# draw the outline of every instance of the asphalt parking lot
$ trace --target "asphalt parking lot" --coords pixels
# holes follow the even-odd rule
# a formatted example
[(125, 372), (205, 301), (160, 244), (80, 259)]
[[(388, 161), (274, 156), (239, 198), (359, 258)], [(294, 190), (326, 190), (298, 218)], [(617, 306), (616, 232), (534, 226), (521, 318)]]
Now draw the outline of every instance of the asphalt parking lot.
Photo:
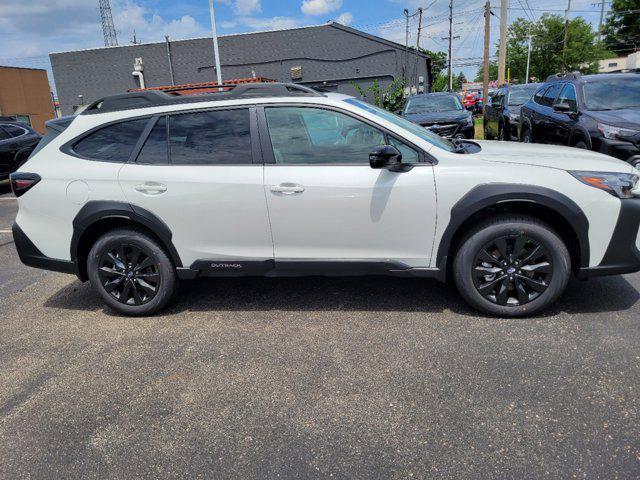
[(201, 280), (187, 284), (177, 302), (162, 316), (139, 319), (123, 318), (105, 309), (89, 288), (71, 276), (29, 269), (20, 264), (8, 231), (16, 211), (16, 201), (0, 189), (0, 296), (0, 478), (64, 479), (122, 478), (382, 478), (639, 478), (640, 470), (640, 274), (572, 283), (562, 301), (544, 316), (523, 320), (499, 320), (477, 316), (450, 288), (431, 280), (383, 278), (333, 279), (329, 278)]

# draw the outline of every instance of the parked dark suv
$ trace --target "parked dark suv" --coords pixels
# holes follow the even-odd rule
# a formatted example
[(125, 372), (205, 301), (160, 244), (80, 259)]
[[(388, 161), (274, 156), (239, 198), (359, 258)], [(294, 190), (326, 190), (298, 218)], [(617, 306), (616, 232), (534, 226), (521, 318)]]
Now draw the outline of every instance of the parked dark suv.
[(532, 142), (562, 144), (586, 149), (590, 149), (628, 161), (635, 165), (640, 165), (640, 73), (624, 73), (589, 75), (582, 76), (578, 73), (550, 76), (547, 81), (522, 108), (520, 124), (520, 139), (524, 142)]
[(409, 97), (402, 115), (407, 119), (424, 127), (443, 137), (474, 139), (474, 123), (472, 113), (464, 108), (457, 94), (445, 92), (420, 94)]
[(520, 138), (518, 132), (521, 106), (532, 97), (534, 93), (542, 84), (538, 83), (531, 83), (520, 85), (505, 85), (499, 88), (489, 99), (485, 108), (484, 117), (484, 129), (485, 139), (513, 140), (516, 141)]
[(41, 136), (25, 124), (5, 121), (0, 121), (0, 180), (8, 179), (10, 173), (14, 172), (17, 168), (25, 162), (40, 140)]

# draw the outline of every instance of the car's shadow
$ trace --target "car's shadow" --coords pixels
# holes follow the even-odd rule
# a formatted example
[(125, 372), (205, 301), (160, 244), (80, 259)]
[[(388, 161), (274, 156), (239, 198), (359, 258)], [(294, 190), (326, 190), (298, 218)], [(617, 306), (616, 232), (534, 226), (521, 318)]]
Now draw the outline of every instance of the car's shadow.
[[(177, 314), (188, 311), (263, 311), (274, 310), (297, 311), (321, 311), (326, 310), (359, 311), (437, 312), (450, 311), (463, 315), (480, 316), (477, 312), (468, 307), (452, 286), (432, 280), (385, 277), (308, 277), (304, 278), (253, 278), (201, 279), (183, 283), (178, 296), (164, 314)], [(627, 310), (637, 303), (640, 295), (634, 286), (623, 276), (593, 279), (588, 282), (572, 280), (560, 301), (543, 313), (542, 317), (554, 316), (562, 312), (571, 314), (616, 312)], [(45, 307), (76, 310), (104, 310), (106, 314), (115, 315), (110, 309), (106, 308), (88, 284), (73, 281), (45, 301)]]
[(10, 184), (8, 180), (4, 180), (6, 181), (0, 181), (0, 195), (11, 193), (11, 189)]

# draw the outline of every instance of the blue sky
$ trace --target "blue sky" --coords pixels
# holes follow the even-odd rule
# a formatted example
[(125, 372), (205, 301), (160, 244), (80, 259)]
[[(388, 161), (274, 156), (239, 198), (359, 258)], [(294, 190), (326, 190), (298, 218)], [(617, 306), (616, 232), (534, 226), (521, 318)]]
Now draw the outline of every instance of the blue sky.
[[(447, 42), (441, 38), (448, 34), (448, 0), (215, 0), (218, 29), (220, 34), (245, 32), (319, 24), (333, 20), (404, 44), (405, 26), (402, 12), (405, 7), (412, 13), (420, 6), (425, 8), (421, 45), (434, 50), (446, 50)], [(8, 65), (49, 68), (48, 53), (101, 46), (102, 40), (97, 0), (0, 0), (0, 65)], [(160, 41), (167, 33), (173, 40), (210, 35), (208, 0), (111, 0), (119, 44), (126, 44), (132, 41), (134, 30), (139, 41), (145, 42)], [(454, 35), (460, 35), (453, 47), (454, 71), (464, 71), (467, 76), (474, 76), (482, 53), (483, 15), (484, 0), (454, 0)], [(566, 6), (565, 0), (510, 0), (509, 21), (519, 17), (536, 18), (546, 11), (562, 15)], [(599, 17), (598, 0), (572, 0), (573, 16), (582, 16), (595, 25)], [(499, 29), (497, 17), (492, 17), (492, 56)], [(416, 15), (410, 22), (410, 42), (415, 44), (418, 19)], [(493, 11), (499, 14), (499, 1), (493, 0)]]

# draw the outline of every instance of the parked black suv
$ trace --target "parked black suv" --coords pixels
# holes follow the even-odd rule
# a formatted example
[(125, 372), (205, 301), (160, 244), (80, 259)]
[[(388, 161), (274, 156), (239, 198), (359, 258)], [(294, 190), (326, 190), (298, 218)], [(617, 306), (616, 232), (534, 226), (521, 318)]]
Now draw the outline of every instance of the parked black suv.
[(532, 142), (562, 144), (593, 150), (616, 157), (636, 165), (640, 165), (640, 73), (622, 73), (591, 75), (581, 75), (577, 73), (550, 76), (547, 81), (521, 109), (520, 138), (522, 142)]
[(490, 96), (485, 108), (484, 117), (484, 133), (485, 139), (513, 140), (517, 141), (519, 138), (518, 132), (521, 106), (532, 97), (535, 92), (542, 84), (538, 83), (529, 83), (531, 84), (513, 85), (508, 84), (499, 88), (494, 94)]
[(420, 94), (409, 97), (402, 114), (405, 118), (426, 128), (443, 137), (474, 139), (474, 122), (472, 113), (465, 109), (457, 94), (445, 92)]
[(41, 136), (25, 124), (5, 121), (0, 121), (0, 180), (8, 179), (10, 173), (14, 172), (17, 168), (25, 162), (40, 140)]

